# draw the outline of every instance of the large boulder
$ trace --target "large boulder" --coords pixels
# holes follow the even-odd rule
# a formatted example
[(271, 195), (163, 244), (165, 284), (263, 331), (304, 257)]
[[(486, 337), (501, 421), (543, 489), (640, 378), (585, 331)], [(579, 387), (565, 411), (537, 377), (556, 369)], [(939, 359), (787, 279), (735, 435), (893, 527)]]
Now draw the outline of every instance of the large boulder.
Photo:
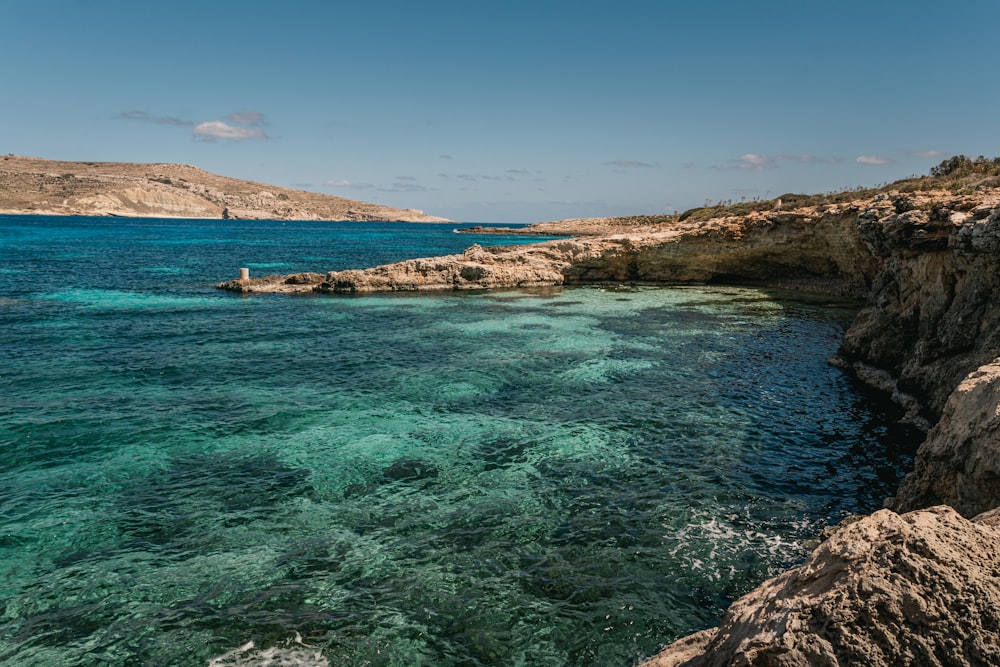
[(885, 509), (837, 529), (804, 564), (766, 582), (731, 606), (719, 626), (674, 642), (643, 667), (820, 667), (921, 665), (931, 667), (1000, 665), (1000, 510), (969, 520), (944, 505), (900, 515)]

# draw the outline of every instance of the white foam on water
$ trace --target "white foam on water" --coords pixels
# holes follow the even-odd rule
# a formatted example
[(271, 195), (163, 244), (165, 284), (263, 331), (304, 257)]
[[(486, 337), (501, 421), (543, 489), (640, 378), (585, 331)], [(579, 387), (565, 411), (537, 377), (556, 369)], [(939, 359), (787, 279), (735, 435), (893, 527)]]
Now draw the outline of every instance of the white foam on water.
[(209, 660), (208, 667), (226, 667), (230, 666), (249, 667), (329, 667), (330, 663), (323, 655), (321, 651), (304, 643), (300, 634), (296, 633), (295, 638), (286, 640), (285, 645), (266, 648), (257, 648), (252, 640), (241, 646)]
[(688, 522), (663, 537), (675, 545), (666, 552), (689, 570), (697, 572), (710, 582), (733, 576), (742, 565), (736, 565), (744, 556), (751, 555), (773, 564), (783, 564), (804, 559), (809, 553), (808, 541), (787, 536), (790, 529), (809, 535), (815, 534), (817, 527), (800, 518), (780, 525), (756, 521), (746, 515), (705, 512), (695, 512)]
[(147, 271), (162, 274), (181, 274), (188, 273), (189, 269), (181, 267), (171, 266), (155, 266), (151, 267), (143, 267), (142, 271)]

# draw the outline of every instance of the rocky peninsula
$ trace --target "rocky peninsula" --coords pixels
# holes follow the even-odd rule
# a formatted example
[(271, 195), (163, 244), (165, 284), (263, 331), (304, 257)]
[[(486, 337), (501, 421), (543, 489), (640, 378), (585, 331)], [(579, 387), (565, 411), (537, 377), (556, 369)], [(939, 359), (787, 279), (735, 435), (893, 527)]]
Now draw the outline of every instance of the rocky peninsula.
[[(567, 223), (562, 229), (604, 227), (605, 232), (523, 246), (473, 247), (458, 255), (409, 261), (370, 269), (231, 280), (218, 287), (243, 292), (348, 292), (477, 289), (605, 283), (652, 284), (738, 284), (790, 288), (866, 299), (832, 362), (891, 395), (926, 433), (913, 467), (885, 509), (834, 527), (806, 563), (770, 580), (732, 604), (719, 626), (676, 641), (646, 664), (659, 666), (784, 665), (1000, 665), (1000, 388), (1000, 161), (957, 157), (936, 166), (929, 177), (900, 181), (884, 189), (818, 197), (787, 195), (774, 201), (690, 211), (680, 216)], [(559, 224), (549, 223), (544, 232), (557, 233)]]
[(58, 161), (11, 155), (0, 157), (0, 214), (257, 219), (288, 220), (445, 222), (450, 221), (412, 209), (400, 209), (327, 195), (219, 176), (189, 165), (158, 163), (83, 162)]

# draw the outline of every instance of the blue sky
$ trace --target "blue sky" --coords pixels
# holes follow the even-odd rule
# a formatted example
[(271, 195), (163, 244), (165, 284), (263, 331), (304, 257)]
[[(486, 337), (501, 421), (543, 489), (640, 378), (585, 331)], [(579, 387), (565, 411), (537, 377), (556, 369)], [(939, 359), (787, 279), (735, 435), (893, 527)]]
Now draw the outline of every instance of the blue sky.
[(586, 216), (668, 213), (715, 201), (774, 197), (785, 192), (824, 192), (922, 174), (949, 154), (1000, 155), (1000, 65), (996, 43), (1000, 4), (997, 0), (737, 1), (469, 1), (266, 2), (91, 0), (0, 0), (0, 152), (59, 159), (188, 163), (219, 174), (430, 212), (461, 221), (526, 222)]

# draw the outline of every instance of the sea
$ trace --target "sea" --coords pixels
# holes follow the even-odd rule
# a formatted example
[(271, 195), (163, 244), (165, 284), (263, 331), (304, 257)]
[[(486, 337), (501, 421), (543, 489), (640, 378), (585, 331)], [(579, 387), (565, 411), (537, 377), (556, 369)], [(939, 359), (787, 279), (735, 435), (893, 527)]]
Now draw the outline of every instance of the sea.
[(860, 304), (826, 297), (743, 287), (663, 287), (612, 285), (497, 291), (318, 296), (242, 295), (214, 288), (247, 266), (253, 275), (360, 268), (410, 258), (456, 253), (469, 246), (535, 242), (533, 237), (455, 234), (458, 225), (0, 216), (0, 664), (23, 666), (156, 665), (498, 665), (631, 667), (677, 637), (717, 624), (728, 604), (769, 577), (804, 560), (825, 527), (880, 506), (911, 459), (916, 436), (898, 423), (894, 408), (827, 362)]

